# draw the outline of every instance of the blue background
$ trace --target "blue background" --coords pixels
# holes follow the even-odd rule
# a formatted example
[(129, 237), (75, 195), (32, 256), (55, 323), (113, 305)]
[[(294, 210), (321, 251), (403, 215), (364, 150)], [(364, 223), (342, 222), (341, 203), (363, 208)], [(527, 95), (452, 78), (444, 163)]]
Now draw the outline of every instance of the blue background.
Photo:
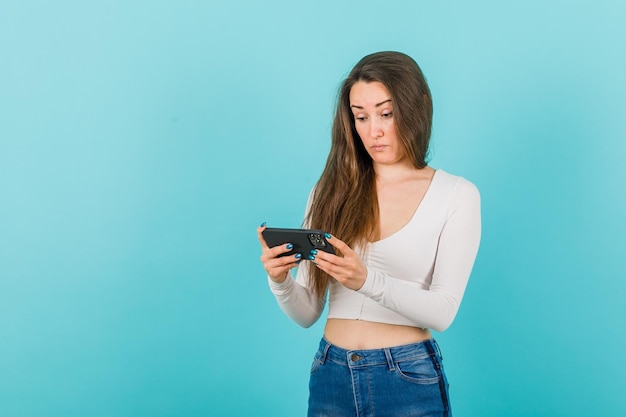
[(283, 316), (267, 288), (254, 229), (262, 222), (285, 227), (299, 227), (307, 194), (320, 174), (327, 154), (334, 98), (341, 80), (362, 55), (381, 50), (401, 50), (417, 59), (429, 80), (435, 102), (432, 166), (469, 178), (482, 192), (484, 228), (482, 245), (458, 319), (447, 332), (436, 335), (444, 352), (455, 416), (593, 416), (626, 414), (622, 391), (626, 383), (624, 319), (626, 224), (626, 76), (626, 8), (621, 1), (480, 1), (470, 2), (376, 1), (258, 2), (226, 1), (4, 1), (0, 10), (0, 416), (304, 416), (309, 366), (324, 323), (303, 330)]

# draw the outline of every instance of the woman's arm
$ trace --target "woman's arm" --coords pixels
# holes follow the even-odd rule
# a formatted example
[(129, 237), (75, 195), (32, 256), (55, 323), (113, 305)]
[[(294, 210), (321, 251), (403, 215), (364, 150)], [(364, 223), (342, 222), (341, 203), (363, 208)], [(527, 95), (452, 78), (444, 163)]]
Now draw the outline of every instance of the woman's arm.
[(314, 324), (319, 318), (326, 302), (326, 295), (319, 300), (313, 290), (308, 284), (308, 274), (309, 262), (307, 261), (299, 265), (296, 280), (294, 280), (288, 275), (286, 279), (280, 283), (274, 281), (268, 275), (269, 286), (283, 312), (295, 322), (301, 326), (307, 328)]
[[(292, 249), (285, 246), (269, 248), (264, 239), (262, 233), (265, 228), (265, 223), (257, 230), (262, 249), (261, 260), (268, 274), (268, 280), (269, 286), (283, 312), (300, 326), (307, 328), (314, 324), (320, 317), (326, 302), (327, 295), (318, 299), (310, 282), (309, 267), (309, 262), (300, 263), (299, 254), (288, 257), (278, 257), (278, 255)], [(309, 211), (313, 193), (312, 189), (307, 202), (305, 218)], [(297, 265), (297, 279), (293, 280), (289, 271)]]
[(358, 291), (388, 308), (412, 320), (417, 326), (442, 331), (450, 326), (459, 308), (479, 247), (481, 233), (480, 196), (478, 190), (470, 182), (465, 182), (456, 197), (440, 235), (431, 284), (428, 290), (416, 288), (406, 281), (391, 277), (383, 272), (368, 267), (368, 273), (364, 284)]

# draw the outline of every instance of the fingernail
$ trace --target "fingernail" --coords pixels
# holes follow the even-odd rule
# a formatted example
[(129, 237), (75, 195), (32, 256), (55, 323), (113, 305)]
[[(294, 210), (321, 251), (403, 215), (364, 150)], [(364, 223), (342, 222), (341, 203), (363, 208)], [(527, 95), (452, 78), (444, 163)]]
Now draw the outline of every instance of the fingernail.
[(263, 222), (260, 226), (260, 227), (264, 227), (266, 224), (266, 222)]
[(291, 249), (293, 248), (293, 244), (289, 243), (289, 245), (288, 243), (286, 247), (287, 249)]
[(299, 259), (303, 256), (299, 253), (296, 253), (295, 256), (296, 259)]
[(318, 250), (312, 249), (310, 253), (313, 255), (317, 255), (318, 252), (316, 251)]
[(315, 260), (315, 256), (311, 255), (310, 256), (309, 254), (308, 259), (312, 261)]
[(330, 239), (333, 237), (328, 233), (326, 233), (324, 234), (326, 239)]

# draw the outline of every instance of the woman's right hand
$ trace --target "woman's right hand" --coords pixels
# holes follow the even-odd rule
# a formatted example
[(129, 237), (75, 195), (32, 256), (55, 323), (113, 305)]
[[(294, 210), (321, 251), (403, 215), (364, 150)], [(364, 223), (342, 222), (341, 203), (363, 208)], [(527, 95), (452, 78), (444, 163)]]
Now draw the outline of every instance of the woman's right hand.
[(289, 243), (271, 248), (269, 247), (263, 237), (262, 232), (266, 229), (266, 225), (264, 222), (257, 230), (258, 238), (261, 245), (262, 251), (260, 259), (266, 271), (271, 279), (275, 282), (280, 283), (284, 282), (287, 277), (289, 270), (297, 265), (301, 258), (301, 254), (297, 253), (290, 256), (279, 257), (279, 255), (290, 251), (293, 246)]

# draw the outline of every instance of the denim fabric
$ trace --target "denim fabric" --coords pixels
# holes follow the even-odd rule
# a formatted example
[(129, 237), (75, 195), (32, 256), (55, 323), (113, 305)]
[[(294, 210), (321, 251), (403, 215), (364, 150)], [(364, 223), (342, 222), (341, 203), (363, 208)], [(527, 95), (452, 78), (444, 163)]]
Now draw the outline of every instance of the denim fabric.
[(308, 417), (383, 417), (387, 416), (402, 417), (451, 416), (448, 394), (448, 385), (442, 365), (442, 358), (438, 345), (434, 339), (414, 344), (382, 349), (366, 350), (346, 350), (333, 345), (322, 339), (311, 368), (309, 404)]

